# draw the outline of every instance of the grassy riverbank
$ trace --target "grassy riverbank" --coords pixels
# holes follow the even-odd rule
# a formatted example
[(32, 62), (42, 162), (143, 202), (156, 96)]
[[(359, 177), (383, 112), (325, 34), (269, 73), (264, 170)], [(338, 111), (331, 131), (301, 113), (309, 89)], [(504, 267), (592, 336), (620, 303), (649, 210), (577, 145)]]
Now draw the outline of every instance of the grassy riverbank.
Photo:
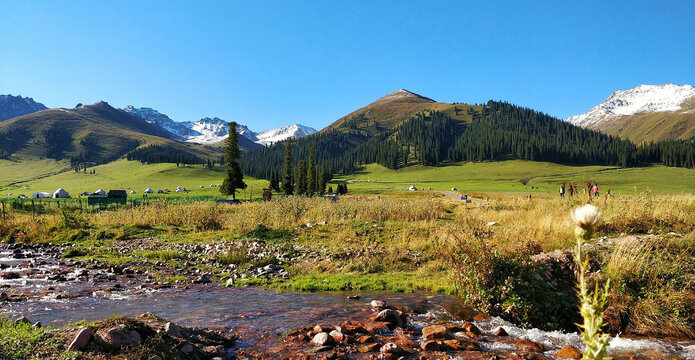
[[(400, 195), (349, 195), (334, 203), (326, 200), (291, 197), (272, 201), (234, 205), (199, 202), (174, 203), (157, 201), (142, 206), (105, 210), (68, 211), (55, 209), (39, 215), (19, 210), (12, 211), (5, 222), (0, 223), (0, 238), (5, 242), (69, 244), (62, 256), (81, 261), (96, 260), (105, 264), (127, 266), (134, 270), (141, 270), (162, 281), (194, 282), (193, 272), (208, 274), (212, 280), (224, 283), (232, 277), (234, 286), (259, 285), (282, 290), (322, 291), (345, 290), (432, 291), (456, 294), (456, 275), (462, 270), (452, 256), (478, 247), (484, 242), (487, 255), (494, 254), (488, 268), (477, 266), (473, 271), (494, 272), (500, 281), (511, 278), (517, 287), (502, 294), (480, 293), (488, 301), (503, 302), (498, 314), (517, 321), (547, 328), (562, 326), (565, 319), (537, 322), (560, 308), (543, 306), (546, 300), (520, 290), (524, 288), (546, 291), (553, 296), (565, 296), (529, 279), (545, 270), (526, 261), (528, 256), (572, 248), (574, 239), (568, 213), (579, 202), (541, 196), (528, 201), (523, 194), (485, 193), (471, 203), (465, 203), (439, 193), (425, 191)], [(695, 254), (695, 197), (688, 195), (672, 196), (645, 194), (601, 198), (595, 202), (604, 213), (606, 220), (596, 237), (619, 237), (623, 234), (656, 234), (628, 247), (622, 243), (595, 253), (595, 269), (614, 281), (609, 305), (629, 320), (621, 326), (646, 333), (653, 332), (657, 324), (663, 334), (692, 336), (695, 328), (695, 274), (695, 267), (691, 260)], [(287, 277), (259, 276), (258, 270), (269, 265), (277, 265), (287, 272)], [(573, 312), (573, 290), (570, 286), (569, 298), (558, 302), (563, 311)], [(170, 269), (187, 269), (188, 273), (174, 272)], [(506, 286), (502, 283), (494, 285), (492, 290)]]

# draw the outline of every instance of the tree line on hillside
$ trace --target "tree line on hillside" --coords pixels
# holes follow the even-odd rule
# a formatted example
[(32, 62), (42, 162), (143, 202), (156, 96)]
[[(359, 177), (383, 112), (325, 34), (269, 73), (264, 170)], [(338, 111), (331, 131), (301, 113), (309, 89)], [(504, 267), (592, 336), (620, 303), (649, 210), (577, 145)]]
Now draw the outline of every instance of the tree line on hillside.
[[(503, 102), (488, 101), (479, 112), (472, 108), (467, 110), (472, 119), (471, 123), (466, 124), (452, 119), (443, 112), (427, 111), (417, 114), (392, 129), (382, 129), (377, 135), (367, 136), (354, 121), (347, 127), (325, 133), (320, 133), (294, 140), (290, 151), (293, 158), (300, 161), (308, 159), (310, 148), (315, 150), (315, 162), (329, 173), (351, 174), (362, 164), (377, 163), (392, 169), (396, 169), (415, 164), (434, 166), (447, 162), (519, 159), (579, 165), (589, 164), (627, 167), (651, 163), (658, 163), (668, 166), (695, 168), (695, 140), (667, 140), (638, 146), (628, 140), (577, 127), (541, 112)], [(240, 162), (244, 172), (255, 177), (269, 179), (271, 174), (282, 167), (285, 148), (281, 143), (244, 153)]]
[(284, 156), (282, 168), (271, 169), (269, 177), (269, 186), (272, 190), (280, 192), (281, 191), (287, 195), (307, 195), (305, 196), (323, 195), (326, 191), (327, 182), (331, 179), (331, 173), (323, 166), (316, 163), (316, 154), (314, 148), (309, 148), (308, 160), (301, 160), (295, 165), (293, 161), (292, 150), (292, 140), (284, 142)]

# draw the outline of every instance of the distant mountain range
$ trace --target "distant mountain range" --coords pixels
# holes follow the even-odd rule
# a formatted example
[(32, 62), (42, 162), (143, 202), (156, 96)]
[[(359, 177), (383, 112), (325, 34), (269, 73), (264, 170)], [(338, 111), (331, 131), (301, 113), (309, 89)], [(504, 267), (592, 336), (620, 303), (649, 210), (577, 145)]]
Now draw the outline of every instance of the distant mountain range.
[[(164, 114), (150, 108), (136, 108), (131, 105), (122, 110), (140, 117), (151, 123), (156, 123), (172, 134), (172, 138), (189, 142), (203, 144), (214, 144), (223, 141), (228, 135), (228, 123), (220, 118), (204, 118), (195, 122), (188, 121), (180, 122), (174, 121)], [(285, 140), (289, 138), (297, 138), (315, 133), (315, 129), (303, 125), (297, 124), (282, 127), (263, 131), (257, 133), (249, 129), (247, 126), (239, 124), (237, 127), (239, 134), (254, 143), (259, 145), (267, 145)]]
[(40, 103), (36, 102), (31, 98), (27, 97), (7, 95), (0, 95), (0, 121), (2, 121), (27, 114), (47, 109), (47, 107)]
[(626, 138), (639, 143), (646, 141), (653, 141), (665, 139), (687, 139), (695, 136), (695, 87), (688, 85), (662, 84), (664, 85), (640, 85), (632, 89), (617, 91), (613, 93), (604, 101), (583, 114), (572, 116), (564, 120), (574, 125)]

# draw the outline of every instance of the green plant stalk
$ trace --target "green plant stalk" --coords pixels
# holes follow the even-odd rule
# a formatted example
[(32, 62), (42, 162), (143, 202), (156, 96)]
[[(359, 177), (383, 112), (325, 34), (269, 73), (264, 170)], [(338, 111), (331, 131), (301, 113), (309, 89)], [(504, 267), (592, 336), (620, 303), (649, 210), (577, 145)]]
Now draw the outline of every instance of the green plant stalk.
[(603, 290), (599, 289), (598, 283), (593, 291), (589, 291), (585, 275), (588, 271), (589, 261), (588, 257), (584, 258), (582, 254), (582, 246), (585, 239), (590, 237), (592, 232), (591, 229), (582, 229), (577, 232), (577, 243), (575, 252), (579, 273), (578, 289), (580, 300), (580, 313), (584, 321), (581, 326), (582, 330), (582, 337), (586, 347), (582, 359), (593, 360), (600, 360), (604, 359), (609, 345), (610, 337), (606, 334), (602, 334), (603, 320), (603, 315), (610, 284), (610, 280), (606, 281)]

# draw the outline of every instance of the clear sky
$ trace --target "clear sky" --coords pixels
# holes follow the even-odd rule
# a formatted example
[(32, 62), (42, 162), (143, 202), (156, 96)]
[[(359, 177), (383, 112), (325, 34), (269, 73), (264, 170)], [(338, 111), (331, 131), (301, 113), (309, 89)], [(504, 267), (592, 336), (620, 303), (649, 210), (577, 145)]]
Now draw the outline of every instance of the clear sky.
[(695, 84), (695, 1), (511, 1), (507, 2), (425, 1), (186, 1), (89, 1), (6, 1), (0, 7), (0, 94), (26, 95), (50, 107), (67, 107), (104, 100), (115, 106), (152, 107), (178, 121), (196, 120), (209, 115), (240, 122), (257, 131), (297, 122), (320, 129), (340, 117), (400, 87), (440, 101), (472, 103), (500, 99), (563, 117), (584, 112), (605, 99), (612, 91), (631, 88), (639, 84)]

